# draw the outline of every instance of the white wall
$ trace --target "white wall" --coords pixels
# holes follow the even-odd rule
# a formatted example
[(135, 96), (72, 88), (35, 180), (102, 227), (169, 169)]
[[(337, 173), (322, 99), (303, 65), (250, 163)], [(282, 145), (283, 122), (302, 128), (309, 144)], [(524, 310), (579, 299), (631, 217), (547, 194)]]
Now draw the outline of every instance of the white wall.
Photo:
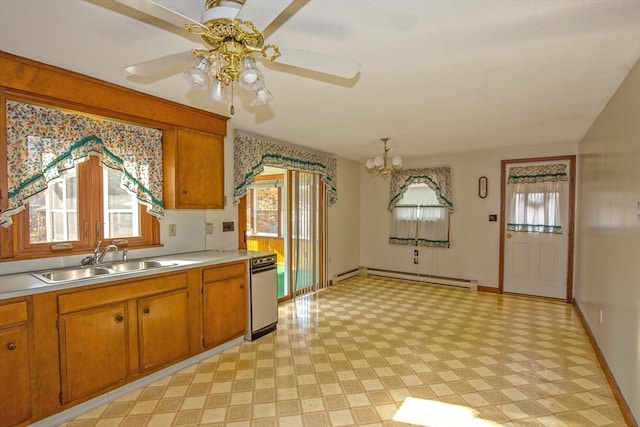
[[(360, 172), (361, 200), (360, 213), (361, 219), (360, 230), (361, 236), (360, 243), (361, 265), (371, 267), (411, 273), (476, 280), (480, 286), (497, 287), (499, 270), (499, 222), (488, 222), (489, 214), (500, 214), (500, 174), (501, 160), (509, 159), (577, 154), (576, 144), (565, 144), (495, 151), (489, 151), (403, 159), (405, 168), (451, 166), (454, 213), (450, 217), (450, 249), (419, 247), (419, 265), (413, 265), (413, 246), (390, 245), (388, 241), (390, 226), (390, 214), (387, 209), (389, 198), (389, 180), (368, 174), (363, 164)], [(478, 198), (478, 180), (480, 176), (488, 177), (488, 197), (484, 199)]]
[(334, 280), (336, 275), (350, 271), (360, 266), (360, 193), (360, 163), (338, 158), (337, 167), (337, 173), (338, 201), (328, 209), (328, 254), (329, 258), (328, 269), (329, 279)]
[(576, 256), (575, 298), (636, 420), (640, 420), (640, 222), (638, 215), (640, 199), (640, 63), (634, 67), (595, 122), (579, 146), (578, 213)]

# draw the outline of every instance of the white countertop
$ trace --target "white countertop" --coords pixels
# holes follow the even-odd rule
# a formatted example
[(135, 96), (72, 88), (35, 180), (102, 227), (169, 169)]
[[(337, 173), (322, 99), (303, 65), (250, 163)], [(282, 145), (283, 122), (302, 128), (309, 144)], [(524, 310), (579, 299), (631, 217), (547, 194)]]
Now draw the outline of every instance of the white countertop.
[(124, 273), (108, 274), (86, 279), (55, 283), (47, 283), (28, 272), (4, 275), (0, 275), (0, 300), (31, 295), (39, 293), (55, 291), (90, 285), (128, 278), (135, 278), (173, 271), (178, 271), (191, 268), (249, 259), (272, 254), (268, 252), (240, 250), (220, 251), (213, 250), (142, 258), (148, 260), (172, 261), (175, 265), (153, 268), (141, 271), (133, 271)]

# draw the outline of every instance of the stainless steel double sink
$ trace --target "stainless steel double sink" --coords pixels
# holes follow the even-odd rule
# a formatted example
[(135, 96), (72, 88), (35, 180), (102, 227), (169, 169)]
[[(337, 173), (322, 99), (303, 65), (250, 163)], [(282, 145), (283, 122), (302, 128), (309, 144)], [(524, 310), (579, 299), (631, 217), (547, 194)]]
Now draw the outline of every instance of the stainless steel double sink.
[(30, 273), (35, 277), (47, 283), (51, 284), (100, 277), (107, 275), (112, 275), (137, 272), (157, 268), (174, 266), (179, 264), (172, 261), (146, 260), (131, 260), (131, 261), (106, 264), (81, 266), (77, 266), (60, 269)]

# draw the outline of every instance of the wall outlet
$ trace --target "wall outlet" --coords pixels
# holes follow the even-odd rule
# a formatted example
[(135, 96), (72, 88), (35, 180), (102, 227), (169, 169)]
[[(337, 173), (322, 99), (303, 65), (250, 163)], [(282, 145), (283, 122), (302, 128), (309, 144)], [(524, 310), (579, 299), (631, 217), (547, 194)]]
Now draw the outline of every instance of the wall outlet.
[(205, 231), (206, 235), (210, 235), (214, 233), (214, 228), (213, 223), (207, 223), (209, 222), (205, 223)]
[(419, 251), (420, 250), (416, 249), (414, 251), (414, 257), (418, 257), (419, 255)]
[(417, 265), (419, 264), (419, 260), (418, 257), (414, 257), (414, 264)]
[(224, 222), (222, 223), (223, 227), (223, 232), (232, 231), (234, 231), (234, 222), (232, 221), (228, 221), (230, 222)]
[(169, 224), (168, 227), (168, 236), (171, 237), (175, 237), (176, 235), (176, 224)]

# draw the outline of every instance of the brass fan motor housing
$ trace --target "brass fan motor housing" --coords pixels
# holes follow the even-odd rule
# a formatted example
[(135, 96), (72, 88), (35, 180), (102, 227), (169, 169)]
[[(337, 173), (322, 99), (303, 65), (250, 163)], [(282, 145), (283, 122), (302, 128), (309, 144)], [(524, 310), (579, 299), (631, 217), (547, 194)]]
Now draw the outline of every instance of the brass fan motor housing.
[(206, 9), (210, 9), (214, 7), (220, 6), (221, 2), (224, 1), (229, 1), (234, 2), (241, 5), (241, 6), (245, 4), (245, 0), (206, 0), (206, 1), (205, 5)]

